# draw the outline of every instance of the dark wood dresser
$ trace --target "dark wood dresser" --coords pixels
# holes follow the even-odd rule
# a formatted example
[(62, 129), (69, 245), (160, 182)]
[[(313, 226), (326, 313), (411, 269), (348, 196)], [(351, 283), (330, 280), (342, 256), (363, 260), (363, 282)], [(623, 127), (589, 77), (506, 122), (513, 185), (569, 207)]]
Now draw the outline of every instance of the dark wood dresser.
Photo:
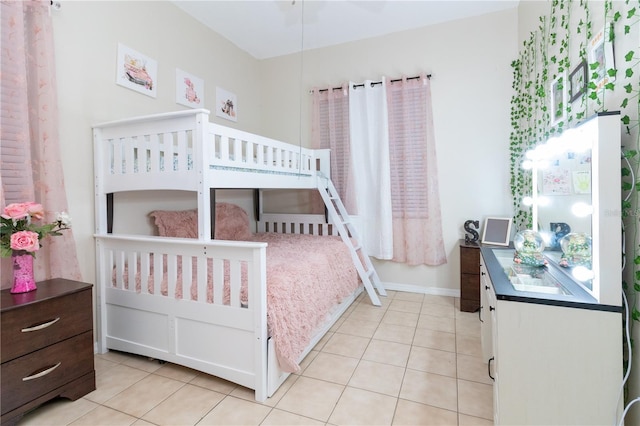
[(28, 411), (57, 396), (75, 400), (95, 390), (95, 379), (93, 345), (92, 284), (62, 279), (53, 279), (37, 283), (37, 290), (27, 293), (11, 294), (8, 289), (0, 291), (1, 299), (0, 328), (1, 388), (0, 404), (2, 424), (14, 424)]
[(460, 249), (460, 310), (466, 312), (474, 312), (478, 310), (480, 306), (480, 243), (471, 243), (467, 244), (464, 239), (459, 241)]

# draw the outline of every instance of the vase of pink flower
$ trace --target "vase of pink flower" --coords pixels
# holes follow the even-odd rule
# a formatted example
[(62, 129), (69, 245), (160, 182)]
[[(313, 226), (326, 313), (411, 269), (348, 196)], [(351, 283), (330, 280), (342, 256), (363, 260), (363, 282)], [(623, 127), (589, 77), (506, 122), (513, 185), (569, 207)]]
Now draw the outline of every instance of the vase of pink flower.
[(44, 210), (42, 205), (34, 202), (27, 202), (23, 203), (13, 203), (6, 206), (0, 217), (0, 257), (12, 257), (13, 275), (13, 285), (10, 293), (24, 293), (37, 289), (33, 271), (33, 261), (37, 252), (42, 245), (42, 240), (48, 236), (59, 236), (63, 230), (70, 229), (71, 225), (70, 217), (65, 213), (58, 213), (55, 222), (39, 225), (34, 222), (41, 221), (44, 217)]

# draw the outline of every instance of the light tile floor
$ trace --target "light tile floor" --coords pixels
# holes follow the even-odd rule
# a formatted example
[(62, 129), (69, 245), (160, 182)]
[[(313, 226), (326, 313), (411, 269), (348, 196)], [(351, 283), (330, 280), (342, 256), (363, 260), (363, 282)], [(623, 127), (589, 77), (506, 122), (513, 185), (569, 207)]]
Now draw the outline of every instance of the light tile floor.
[(262, 404), (255, 402), (253, 391), (226, 381), (173, 364), (164, 364), (142, 357), (116, 352), (95, 356), (97, 390), (74, 402), (58, 398), (25, 415), (20, 425), (310, 425), (493, 425), (492, 383), (481, 357), (480, 326), (476, 314), (460, 312), (458, 298), (389, 291), (381, 307), (372, 306), (365, 293), (354, 303), (303, 361), (300, 373), (291, 375), (274, 396)]

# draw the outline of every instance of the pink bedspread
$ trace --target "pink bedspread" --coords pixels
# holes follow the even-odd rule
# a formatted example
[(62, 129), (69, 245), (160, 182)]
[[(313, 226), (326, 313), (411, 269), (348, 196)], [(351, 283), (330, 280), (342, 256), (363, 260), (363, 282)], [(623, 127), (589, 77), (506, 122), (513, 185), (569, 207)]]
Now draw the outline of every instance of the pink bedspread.
[[(325, 323), (332, 309), (359, 286), (360, 282), (348, 248), (339, 237), (268, 233), (257, 233), (252, 236), (252, 241), (267, 242), (266, 256), (267, 260), (267, 322), (270, 336), (274, 340), (276, 352), (281, 369), (286, 372), (295, 372), (299, 370), (298, 359), (320, 326)], [(242, 301), (246, 301), (246, 273), (243, 269), (243, 288), (241, 292)], [(225, 283), (224, 293), (225, 305), (229, 300), (229, 288)], [(175, 297), (182, 298), (182, 285), (177, 285)], [(207, 301), (212, 302), (212, 288), (208, 288)], [(161, 293), (166, 296), (166, 282), (163, 281)], [(181, 269), (178, 265), (178, 283), (182, 282)], [(211, 283), (212, 268), (208, 267), (209, 283)], [(194, 284), (190, 289), (192, 294), (197, 291)], [(228, 282), (228, 270), (225, 270), (225, 282)], [(137, 279), (137, 287), (141, 286), (139, 273)], [(127, 282), (127, 273), (125, 268), (123, 279)], [(195, 262), (193, 276), (195, 275)], [(153, 281), (152, 275), (149, 281)]]
[(267, 296), (268, 312), (267, 316), (270, 335), (274, 340), (280, 366), (284, 371), (293, 372), (300, 370), (296, 361), (309, 343), (318, 327), (324, 323), (332, 308), (358, 287), (359, 281), (356, 270), (347, 247), (339, 237), (320, 237), (308, 235), (265, 233), (258, 233), (253, 236), (254, 241), (267, 242)]

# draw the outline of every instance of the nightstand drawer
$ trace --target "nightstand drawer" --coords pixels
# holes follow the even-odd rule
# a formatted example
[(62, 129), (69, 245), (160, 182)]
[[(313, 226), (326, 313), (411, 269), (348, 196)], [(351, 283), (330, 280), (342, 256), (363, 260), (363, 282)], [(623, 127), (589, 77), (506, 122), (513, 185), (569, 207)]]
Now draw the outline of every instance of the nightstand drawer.
[[(5, 362), (81, 333), (92, 330), (93, 325), (92, 310), (92, 293), (90, 287), (86, 290), (47, 300), (43, 300), (36, 305), (26, 305), (3, 311), (0, 320), (2, 324), (1, 333), (1, 363)], [(90, 347), (94, 347), (91, 342)]]
[(480, 260), (479, 249), (475, 248), (471, 248), (461, 247), (460, 268), (460, 273), (475, 274), (479, 274), (480, 264)]
[(1, 364), (1, 387), (2, 401), (1, 408), (3, 414), (20, 406), (46, 393), (56, 389), (84, 375), (93, 371), (93, 334), (91, 330), (82, 334), (9, 362)]

